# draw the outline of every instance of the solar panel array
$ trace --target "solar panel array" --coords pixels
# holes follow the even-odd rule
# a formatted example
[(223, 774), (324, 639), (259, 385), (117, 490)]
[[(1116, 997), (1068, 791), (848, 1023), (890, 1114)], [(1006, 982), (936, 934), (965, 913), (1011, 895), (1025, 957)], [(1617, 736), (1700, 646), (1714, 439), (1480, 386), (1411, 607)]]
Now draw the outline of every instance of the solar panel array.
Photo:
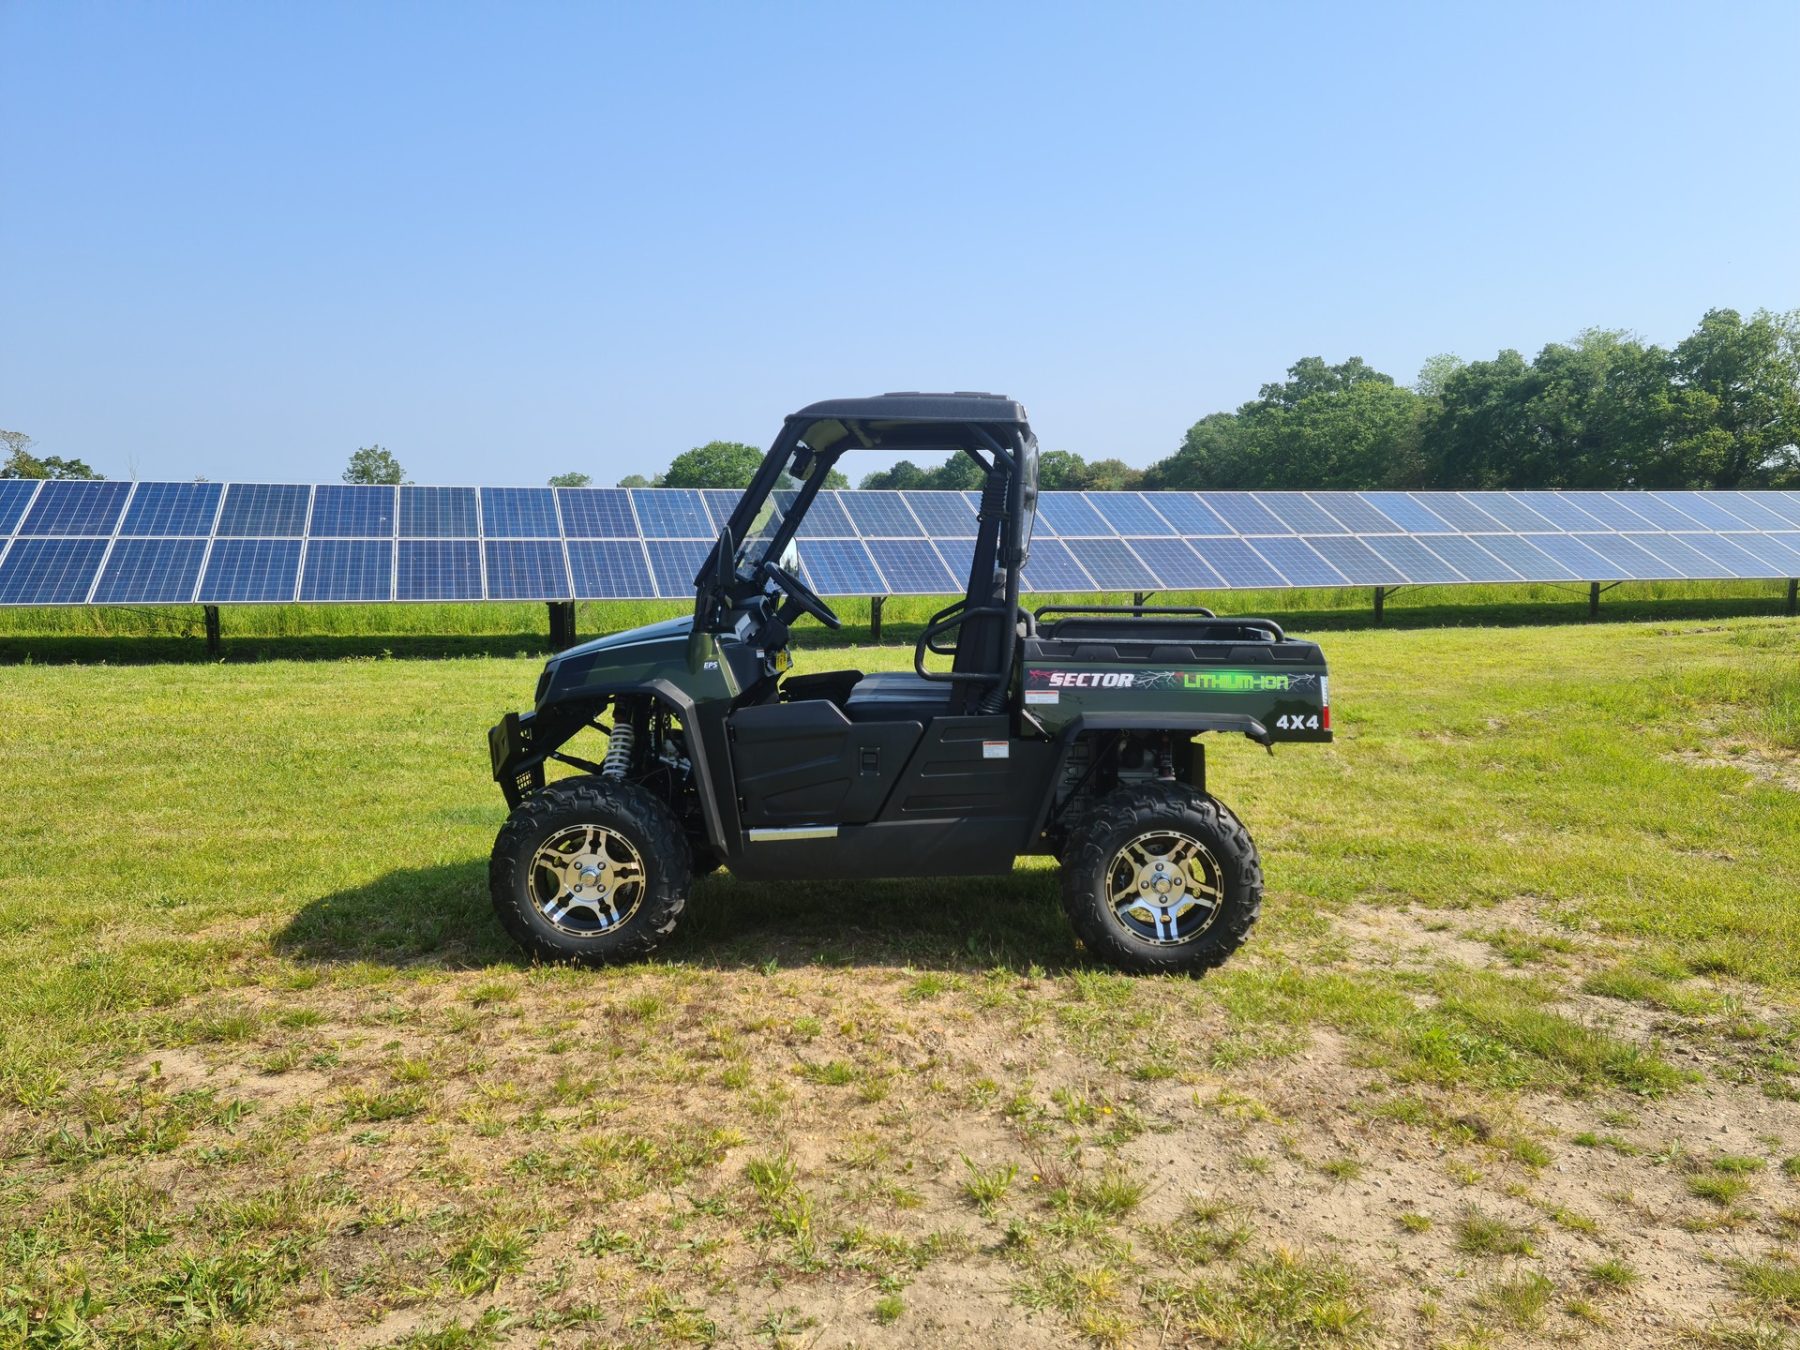
[[(693, 578), (739, 495), (729, 490), (322, 485), (0, 480), (0, 605), (623, 599), (690, 598)], [(1800, 493), (1765, 490), (1633, 492), (1047, 492), (1041, 495), (1025, 585), (1036, 591), (1103, 592), (1521, 582), (1800, 577)], [(799, 566), (810, 585), (827, 595), (951, 595), (962, 591), (978, 522), (974, 493), (840, 491), (820, 494), (798, 531)], [(771, 529), (793, 494), (779, 494), (765, 530)]]

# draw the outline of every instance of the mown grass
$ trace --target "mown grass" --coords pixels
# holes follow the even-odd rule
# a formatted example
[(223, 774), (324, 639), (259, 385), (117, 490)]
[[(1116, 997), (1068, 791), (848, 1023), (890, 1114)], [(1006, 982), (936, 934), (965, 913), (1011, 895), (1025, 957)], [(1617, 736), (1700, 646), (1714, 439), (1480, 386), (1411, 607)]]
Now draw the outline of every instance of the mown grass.
[[(1552, 1157), (1514, 1111), (1534, 1095), (1632, 1106), (1687, 1091), (1695, 1071), (1654, 1036), (1598, 1022), (1577, 998), (1701, 1022), (1755, 994), (1745, 1080), (1791, 1097), (1798, 1077), (1781, 1040), (1800, 991), (1800, 794), (1787, 785), (1800, 625), (1745, 618), (1552, 628), (1344, 631), (1329, 639), (1337, 744), (1265, 755), (1243, 742), (1211, 746), (1210, 781), (1255, 830), (1272, 888), (1264, 921), (1247, 950), (1206, 980), (1132, 980), (1089, 966), (1068, 932), (1042, 861), (997, 881), (776, 885), (707, 880), (659, 961), (605, 973), (530, 968), (501, 937), (486, 905), (486, 850), (504, 811), (486, 774), (485, 727), (530, 696), (537, 658), (371, 659), (0, 668), (0, 1343), (329, 1341), (408, 1309), (432, 1343), (478, 1343), (504, 1335), (623, 1343), (788, 1336), (826, 1311), (805, 1290), (855, 1288), (858, 1331), (908, 1332), (926, 1302), (908, 1291), (928, 1274), (991, 1264), (979, 1284), (1097, 1341), (1155, 1340), (1160, 1328), (1228, 1343), (1337, 1344), (1383, 1339), (1383, 1270), (1285, 1246), (1230, 1208), (1168, 1195), (1142, 1161), (1191, 1121), (1253, 1187), (1286, 1158), (1287, 1104), (1236, 1090), (1245, 1077), (1293, 1063), (1327, 1032), (1388, 1092), (1373, 1128), (1433, 1130), (1456, 1165), (1532, 1175)], [(1399, 1209), (1382, 1231), (1493, 1265), (1460, 1313), (1504, 1331), (1537, 1327), (1557, 1288), (1627, 1285), (1583, 1256), (1551, 1284), (1497, 1266), (1555, 1252), (1563, 1230), (1492, 1218), (1509, 1202), (1471, 1181), (1468, 1203), (1430, 1217)], [(1781, 1167), (1735, 1152), (1679, 1176), (1598, 1126), (1566, 1150), (1662, 1180), (1684, 1213), (1730, 1217), (1790, 1184)], [(1336, 928), (1351, 906), (1428, 912), (1475, 935), (1495, 965), (1353, 960)], [(1373, 1142), (1307, 1154), (1320, 1192), (1364, 1185), (1384, 1151)], [(1732, 1277), (1749, 1306), (1790, 1317), (1792, 1268), (1772, 1257)], [(808, 651), (808, 668), (903, 666), (904, 650)]]

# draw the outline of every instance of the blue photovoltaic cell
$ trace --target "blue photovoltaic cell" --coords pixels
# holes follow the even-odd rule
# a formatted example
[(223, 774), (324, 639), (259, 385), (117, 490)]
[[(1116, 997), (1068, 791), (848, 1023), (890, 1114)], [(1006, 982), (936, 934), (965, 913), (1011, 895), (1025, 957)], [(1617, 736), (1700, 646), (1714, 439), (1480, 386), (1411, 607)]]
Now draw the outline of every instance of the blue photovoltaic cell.
[(1785, 526), (1771, 525), (1763, 528), (1774, 529), (1800, 528), (1800, 494), (1792, 494), (1774, 490), (1747, 490), (1731, 496), (1741, 498), (1747, 498), (1766, 511), (1787, 522)]
[(204, 538), (121, 538), (114, 543), (93, 596), (93, 603), (187, 603), (192, 600), (207, 546)]
[(1046, 523), (1051, 531), (1062, 537), (1115, 537), (1115, 532), (1084, 498), (1079, 492), (1040, 492), (1038, 499), (1037, 512), (1040, 530)]
[(1666, 528), (1681, 530), (1703, 529), (1711, 531), (1739, 531), (1749, 528), (1781, 528), (1779, 523), (1772, 526), (1765, 524), (1752, 526), (1744, 515), (1736, 513), (1714, 495), (1683, 491), (1650, 493), (1655, 499), (1691, 518), (1697, 524), (1688, 526), (1674, 525)]
[[(1434, 535), (1421, 543), (1472, 582), (1510, 582), (1520, 580), (1520, 575), (1466, 535)], [(1388, 540), (1371, 540), (1371, 546), (1381, 550)]]
[(393, 599), (393, 572), (394, 544), (387, 540), (361, 539), (314, 539), (307, 542), (299, 596), (302, 601), (330, 602), (385, 601)]
[(1139, 494), (1126, 492), (1089, 492), (1086, 499), (1111, 527), (1121, 536), (1157, 536), (1166, 534), (1168, 527)]
[(1218, 574), (1200, 558), (1183, 539), (1165, 537), (1135, 538), (1128, 541), (1137, 554), (1158, 578), (1163, 589), (1211, 589), (1223, 585)]
[[(1765, 537), (1790, 550), (1800, 553), (1800, 532), (1771, 532)], [(1789, 577), (1795, 577), (1796, 573), (1789, 573)]]
[[(1791, 522), (1784, 516), (1757, 500), (1757, 494), (1746, 492), (1714, 492), (1705, 495), (1709, 503), (1716, 503), (1730, 514), (1737, 517), (1749, 528), (1759, 530), (1783, 530), (1791, 528), (1800, 521)], [(1681, 504), (1679, 499), (1689, 494), (1667, 494)], [(1740, 526), (1725, 526), (1729, 530), (1739, 530)], [(1794, 512), (1800, 516), (1800, 509)]]
[(403, 540), (398, 545), (397, 599), (407, 601), (479, 600), (483, 598), (480, 547), (476, 541), (467, 539)]
[[(837, 493), (822, 491), (812, 503), (801, 522), (797, 534), (797, 538), (806, 539), (825, 537), (834, 538), (856, 538), (856, 530), (840, 502)], [(784, 513), (792, 497), (780, 504)]]
[(627, 598), (655, 598), (657, 593), (649, 572), (643, 546), (635, 540), (574, 540), (567, 545), (575, 599)]
[(1247, 492), (1210, 492), (1201, 494), (1199, 499), (1242, 535), (1289, 534), (1294, 533)]
[(476, 490), (469, 487), (436, 487), (402, 486), (400, 490), (399, 531), (402, 538), (449, 538), (470, 539), (479, 536)]
[[(715, 524), (721, 528), (728, 522), (743, 495), (741, 491), (730, 489), (701, 489), (701, 496)], [(768, 504), (765, 503), (764, 511), (768, 511)]]
[(1430, 510), (1442, 518), (1458, 531), (1469, 532), (1501, 531), (1507, 527), (1456, 493), (1436, 493), (1429, 496), (1427, 503)]
[(1651, 554), (1627, 537), (1616, 534), (1590, 534), (1576, 536), (1580, 541), (1623, 570), (1626, 576), (1635, 579), (1671, 579), (1679, 574), (1679, 569)]
[[(1388, 535), (1378, 536), (1365, 536), (1362, 542), (1414, 584), (1452, 584), (1464, 581), (1465, 577), (1433, 550), (1420, 541), (1407, 536)], [(1491, 564), (1496, 570), (1499, 564)]]
[(691, 490), (633, 490), (631, 494), (644, 537), (650, 539), (714, 539), (718, 533), (698, 491)]
[(1274, 537), (1255, 539), (1255, 549), (1278, 570), (1289, 586), (1340, 586), (1346, 584), (1346, 579), (1322, 557), (1304, 542), (1295, 538)]
[[(1526, 581), (1554, 581), (1587, 579), (1519, 535), (1483, 534), (1471, 539), (1481, 548), (1495, 557)], [(1602, 561), (1577, 545), (1572, 553), (1583, 559), (1583, 566)], [(1539, 535), (1538, 540), (1555, 539), (1559, 536)]]
[(557, 489), (565, 537), (588, 539), (637, 539), (639, 534), (627, 491), (619, 489), (562, 488)]
[(53, 480), (45, 482), (18, 528), (19, 535), (111, 535), (125, 506), (131, 487), (129, 482), (105, 480)]
[(309, 485), (239, 483), (228, 485), (216, 532), (220, 537), (297, 537), (304, 533), (312, 491)]
[(701, 540), (653, 540), (646, 543), (658, 595), (665, 598), (678, 599), (692, 599), (695, 594), (694, 580), (712, 549), (712, 542)]
[(215, 483), (182, 483), (144, 482), (138, 484), (119, 529), (120, 534), (126, 536), (205, 536), (212, 532), (222, 493), (222, 485)]
[[(1628, 498), (1621, 498), (1620, 494), (1605, 494), (1611, 501), (1628, 506), (1630, 510), (1650, 522), (1650, 527), (1661, 530), (1692, 530), (1700, 527), (1698, 521), (1649, 493), (1631, 493)], [(1620, 529), (1643, 528), (1624, 525), (1620, 525)]]
[(1495, 491), (1471, 491), (1461, 494), (1464, 498), (1495, 519), (1508, 529), (1521, 533), (1526, 533), (1558, 529), (1556, 525), (1518, 498), (1517, 494)]
[(549, 488), (500, 488), (484, 487), (479, 491), (484, 538), (557, 539), (560, 533), (553, 489)]
[(1396, 584), (1419, 579), (1407, 576), (1374, 552), (1359, 539), (1338, 536), (1309, 537), (1306, 541), (1354, 584), (1375, 585)]
[(1150, 495), (1149, 501), (1159, 515), (1167, 521), (1178, 536), (1231, 536), (1237, 532), (1192, 492), (1160, 492)]
[(841, 500), (861, 536), (865, 538), (884, 537), (919, 537), (923, 531), (908, 509), (902, 495), (892, 491), (849, 492)]
[(1319, 534), (1346, 534), (1346, 527), (1335, 520), (1302, 492), (1258, 492), (1255, 497), (1283, 522), (1292, 533)]
[(195, 598), (202, 603), (232, 603), (287, 602), (294, 598), (301, 555), (300, 539), (250, 538), (215, 539)]
[(1452, 532), (1453, 527), (1408, 493), (1394, 491), (1359, 493), (1403, 530), (1412, 533)]
[(527, 539), (484, 540), (487, 595), (488, 599), (568, 599), (571, 593), (562, 544), (555, 541)]
[(39, 485), (37, 480), (0, 479), (0, 537), (10, 534), (26, 510)]
[(17, 538), (0, 562), (0, 604), (67, 604), (84, 602), (107, 547), (104, 539), (48, 538)]
[(1740, 542), (1748, 536), (1734, 533), (1729, 539), (1713, 534), (1692, 533), (1663, 537), (1676, 541), (1698, 553), (1714, 565), (1727, 569), (1719, 574), (1724, 576), (1761, 577), (1771, 574), (1759, 559), (1739, 546)]
[(1719, 563), (1689, 547), (1677, 536), (1665, 534), (1619, 535), (1621, 540), (1635, 545), (1668, 570), (1664, 573), (1662, 579), (1698, 578), (1727, 578), (1735, 575), (1733, 570), (1723, 569)]
[(1605, 523), (1580, 507), (1568, 495), (1545, 491), (1519, 491), (1511, 494), (1539, 515), (1548, 520), (1554, 529), (1572, 532), (1590, 532), (1607, 528)]
[(1195, 538), (1187, 541), (1197, 554), (1221, 576), (1227, 586), (1239, 588), (1278, 588), (1284, 584), (1279, 574), (1245, 541), (1235, 538)]
[(888, 594), (928, 594), (945, 595), (964, 591), (964, 581), (954, 578), (929, 541), (922, 539), (876, 539), (868, 541), (868, 547), (888, 585)]
[(312, 537), (392, 538), (395, 532), (397, 505), (396, 487), (391, 486), (328, 484), (316, 486), (308, 533)]
[(1597, 581), (1633, 579), (1637, 574), (1631, 569), (1599, 553), (1584, 542), (1617, 537), (1591, 534), (1585, 536), (1540, 534), (1527, 537), (1528, 541), (1569, 569), (1578, 580)]
[(978, 521), (976, 513), (962, 493), (952, 492), (920, 491), (905, 494), (908, 503), (930, 537), (935, 539), (950, 538), (972, 538), (976, 532)]
[(1068, 547), (1099, 588), (1105, 590), (1154, 588), (1158, 584), (1155, 576), (1129, 549), (1125, 542), (1116, 538), (1077, 539), (1068, 542)]
[(1785, 536), (1750, 534), (1732, 535), (1730, 544), (1755, 559), (1758, 570), (1751, 574), (1760, 577), (1791, 578), (1800, 577), (1800, 547), (1800, 535), (1790, 534)]
[(1320, 491), (1308, 494), (1313, 501), (1327, 511), (1353, 534), (1388, 534), (1400, 532), (1400, 527), (1380, 511), (1360, 493)]
[(1564, 499), (1596, 519), (1606, 528), (1616, 530), (1623, 529), (1642, 530), (1650, 527), (1647, 519), (1619, 501), (1601, 492), (1582, 491), (1563, 494)]
[(974, 544), (973, 538), (940, 538), (933, 541), (939, 554), (957, 579), (957, 591), (963, 591), (972, 565)]
[(1094, 589), (1094, 584), (1080, 568), (1064, 543), (1055, 539), (1036, 539), (1032, 544), (1024, 572), (1024, 582), (1029, 589), (1041, 592), (1082, 592)]
[(800, 561), (806, 579), (816, 592), (832, 595), (876, 595), (885, 593), (883, 579), (870, 557), (865, 544), (855, 539), (820, 539), (801, 543), (799, 550)]

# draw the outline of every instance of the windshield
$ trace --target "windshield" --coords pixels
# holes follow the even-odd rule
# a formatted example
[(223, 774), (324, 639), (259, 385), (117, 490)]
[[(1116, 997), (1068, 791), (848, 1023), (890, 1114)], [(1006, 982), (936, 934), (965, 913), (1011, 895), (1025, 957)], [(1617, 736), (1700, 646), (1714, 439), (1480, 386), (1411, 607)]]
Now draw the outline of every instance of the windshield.
[[(736, 550), (737, 569), (740, 575), (751, 575), (765, 558), (785, 516), (786, 508), (791, 505), (804, 481), (796, 472), (801, 466), (809, 467), (814, 475), (821, 477), (829, 472), (828, 465), (803, 448), (797, 448), (777, 481), (775, 491), (758, 504), (745, 537)], [(791, 542), (784, 553), (791, 555), (793, 551)]]

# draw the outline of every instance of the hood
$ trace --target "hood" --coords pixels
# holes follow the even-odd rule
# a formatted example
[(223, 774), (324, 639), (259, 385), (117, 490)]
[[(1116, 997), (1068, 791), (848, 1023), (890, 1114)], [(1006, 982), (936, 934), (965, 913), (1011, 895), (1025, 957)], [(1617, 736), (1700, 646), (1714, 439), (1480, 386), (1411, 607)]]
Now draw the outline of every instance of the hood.
[(693, 616), (688, 615), (599, 637), (561, 652), (552, 658), (549, 664), (554, 665), (566, 660), (596, 655), (617, 649), (644, 643), (667, 641), (685, 641), (693, 629)]

